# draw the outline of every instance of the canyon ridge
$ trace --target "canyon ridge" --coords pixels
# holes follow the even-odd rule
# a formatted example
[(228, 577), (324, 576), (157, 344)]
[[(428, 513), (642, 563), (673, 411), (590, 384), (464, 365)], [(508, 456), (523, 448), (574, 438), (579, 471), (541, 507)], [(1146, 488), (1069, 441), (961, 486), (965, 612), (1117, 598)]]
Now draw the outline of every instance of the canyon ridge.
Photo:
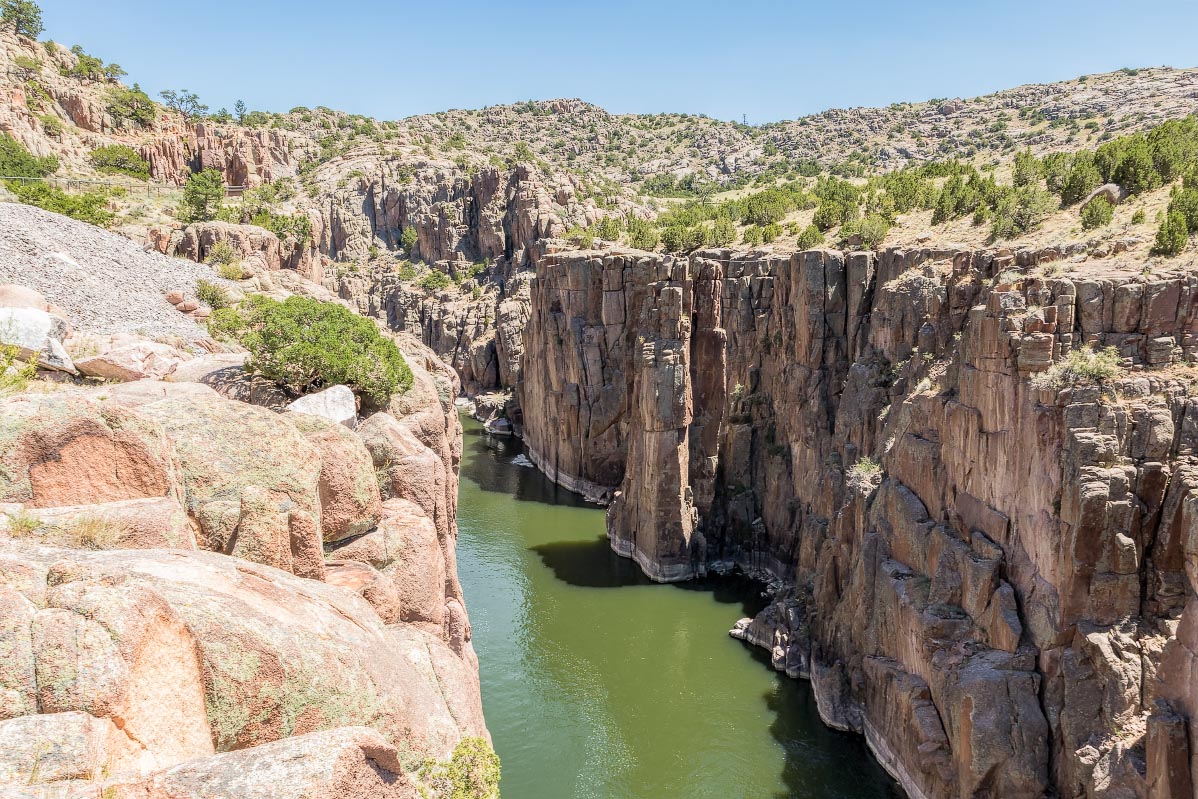
[[(211, 114), (173, 99), (156, 103), (93, 55), (5, 28), (0, 38), (0, 268), (0, 795), (19, 797), (492, 797), (497, 777), (456, 558), (461, 399), (492, 434), (520, 436), (531, 462), (554, 482), (605, 506), (610, 547), (659, 582), (744, 572), (769, 587), (770, 605), (730, 633), (767, 651), (774, 669), (810, 683), (824, 723), (857, 734), (912, 799), (1191, 799), (1198, 783), (1198, 422), (1198, 69), (1134, 69), (986, 95), (826, 113), (757, 127), (680, 114), (617, 115), (565, 98), (383, 121), (320, 108)], [(272, 373), (265, 326), (285, 307), (333, 320), (387, 356), (333, 379), (294, 380), (301, 357)], [(395, 360), (395, 382), (379, 394), (378, 362)]]

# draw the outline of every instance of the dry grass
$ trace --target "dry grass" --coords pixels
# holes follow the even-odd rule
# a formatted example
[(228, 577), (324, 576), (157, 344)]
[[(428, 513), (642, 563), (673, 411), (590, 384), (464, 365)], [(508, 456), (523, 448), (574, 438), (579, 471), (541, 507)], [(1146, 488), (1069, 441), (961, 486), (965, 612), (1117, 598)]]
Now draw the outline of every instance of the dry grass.
[(57, 543), (77, 549), (97, 550), (118, 549), (121, 539), (129, 532), (125, 526), (97, 516), (86, 515), (78, 517), (62, 527), (56, 529), (55, 539)]
[(5, 530), (9, 536), (15, 539), (26, 538), (36, 531), (43, 524), (39, 518), (23, 511), (13, 513), (5, 516)]

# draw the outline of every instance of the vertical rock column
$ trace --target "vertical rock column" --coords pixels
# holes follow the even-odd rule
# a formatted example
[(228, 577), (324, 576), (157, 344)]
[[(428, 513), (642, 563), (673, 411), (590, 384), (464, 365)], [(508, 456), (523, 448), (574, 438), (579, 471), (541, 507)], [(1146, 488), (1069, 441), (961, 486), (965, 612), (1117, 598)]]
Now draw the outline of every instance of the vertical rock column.
[(655, 292), (646, 298), (640, 317), (632, 367), (633, 378), (627, 471), (608, 513), (608, 530), (613, 549), (623, 556), (635, 559), (649, 578), (660, 581), (685, 580), (704, 572), (704, 544), (695, 534), (696, 515), (689, 486), (689, 427), (693, 419), (689, 360), (692, 297), (686, 262), (678, 261), (665, 267), (671, 279), (658, 283)]

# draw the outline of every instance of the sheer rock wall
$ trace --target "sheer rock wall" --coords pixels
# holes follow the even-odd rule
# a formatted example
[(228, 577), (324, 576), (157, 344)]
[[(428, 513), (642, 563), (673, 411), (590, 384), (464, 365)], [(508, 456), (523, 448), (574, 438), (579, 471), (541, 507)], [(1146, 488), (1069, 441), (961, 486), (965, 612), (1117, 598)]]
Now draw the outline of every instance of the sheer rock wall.
[[(776, 667), (812, 680), (825, 721), (863, 734), (879, 758), (915, 797), (1190, 797), (1196, 765), (1188, 742), (1198, 707), (1196, 677), (1198, 548), (1193, 545), (1198, 403), (1185, 362), (1193, 359), (1196, 279), (1046, 267), (1054, 253), (888, 251), (875, 254), (814, 251), (773, 258), (713, 251), (678, 260), (639, 252), (553, 254), (537, 265), (520, 392), (527, 444), (547, 473), (565, 485), (612, 498), (608, 519), (613, 549), (636, 559), (655, 580), (684, 579), (733, 564), (784, 579), (792, 587), (746, 634), (771, 649)], [(1086, 344), (1116, 347), (1125, 365), (1108, 385), (1035, 383), (1032, 377)]]

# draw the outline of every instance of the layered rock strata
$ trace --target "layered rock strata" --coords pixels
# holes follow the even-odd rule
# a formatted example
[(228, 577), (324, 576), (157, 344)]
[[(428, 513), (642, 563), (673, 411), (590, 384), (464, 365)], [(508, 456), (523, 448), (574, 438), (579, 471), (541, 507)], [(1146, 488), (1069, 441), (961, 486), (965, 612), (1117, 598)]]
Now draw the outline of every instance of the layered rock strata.
[[(551, 255), (538, 266), (525, 342), (522, 399), (526, 441), (547, 474), (566, 485), (613, 497), (607, 516), (612, 546), (659, 580), (684, 579), (731, 565), (784, 579), (793, 589), (739, 635), (771, 649), (776, 667), (812, 680), (825, 721), (863, 734), (881, 761), (914, 797), (1190, 797), (1198, 763), (1193, 752), (1198, 561), (1192, 498), (1197, 398), (1193, 389), (1197, 284), (1191, 275), (1154, 278), (1129, 270), (1048, 263), (1053, 253), (888, 251), (875, 254), (817, 251), (767, 257), (712, 251), (677, 260), (643, 253)], [(1114, 348), (1123, 365), (1100, 380), (1060, 368), (1071, 352), (1087, 345)]]

